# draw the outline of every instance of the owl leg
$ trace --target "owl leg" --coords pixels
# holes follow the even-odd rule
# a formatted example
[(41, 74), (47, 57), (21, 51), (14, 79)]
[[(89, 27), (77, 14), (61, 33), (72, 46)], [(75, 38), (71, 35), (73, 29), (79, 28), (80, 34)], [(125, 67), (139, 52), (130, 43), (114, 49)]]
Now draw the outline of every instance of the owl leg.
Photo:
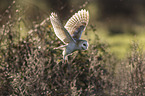
[(63, 56), (64, 61), (65, 63), (68, 62), (68, 56)]
[(63, 52), (63, 56), (64, 62), (68, 59), (66, 55), (65, 54), (65, 49)]
[(67, 55), (67, 51), (68, 50), (64, 49), (63, 54), (64, 63), (66, 61), (68, 61), (68, 55), (67, 57), (68, 53)]

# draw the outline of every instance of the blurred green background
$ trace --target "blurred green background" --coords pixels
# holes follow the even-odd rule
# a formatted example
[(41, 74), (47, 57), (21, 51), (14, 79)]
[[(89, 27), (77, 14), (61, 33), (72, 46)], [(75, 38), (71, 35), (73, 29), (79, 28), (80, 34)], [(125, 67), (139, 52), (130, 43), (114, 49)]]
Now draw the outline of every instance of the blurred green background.
[[(125, 58), (128, 53), (130, 44), (132, 40), (136, 40), (140, 42), (143, 46), (144, 44), (145, 38), (144, 40), (145, 34), (144, 35), (145, 25), (145, 1), (143, 0), (22, 0), (24, 1), (18, 0), (0, 0), (0, 25), (1, 27), (12, 18), (18, 19), (17, 15), (18, 16), (24, 21), (20, 21), (21, 32), (20, 33), (20, 34), (23, 38), (31, 28), (35, 26), (32, 25), (41, 23), (44, 19), (48, 18), (51, 12), (55, 12), (60, 15), (61, 20), (64, 24), (74, 13), (81, 9), (85, 9), (89, 10), (90, 16), (90, 20), (87, 29), (89, 29), (89, 27), (93, 27), (96, 31), (101, 41), (107, 43), (109, 46), (109, 51), (116, 55), (119, 58)], [(91, 39), (90, 43), (92, 43), (95, 41), (93, 33), (88, 30), (86, 30), (89, 34), (87, 38), (87, 39)], [(12, 6), (17, 5), (14, 7)]]

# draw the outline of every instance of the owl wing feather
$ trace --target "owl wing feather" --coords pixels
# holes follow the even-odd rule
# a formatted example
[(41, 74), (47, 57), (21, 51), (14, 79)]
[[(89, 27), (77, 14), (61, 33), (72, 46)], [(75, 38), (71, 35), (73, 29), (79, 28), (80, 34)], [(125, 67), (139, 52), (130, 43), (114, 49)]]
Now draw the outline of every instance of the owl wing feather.
[(89, 12), (84, 9), (80, 10), (82, 11), (78, 11), (78, 13), (75, 13), (67, 22), (65, 26), (64, 26), (74, 39), (80, 39), (81, 37), (82, 32), (83, 32), (88, 24), (89, 20)]
[(69, 32), (65, 29), (58, 17), (57, 14), (53, 13), (51, 13), (50, 20), (54, 29), (54, 31), (57, 37), (65, 44), (70, 42), (74, 42), (75, 44), (75, 41), (71, 36)]

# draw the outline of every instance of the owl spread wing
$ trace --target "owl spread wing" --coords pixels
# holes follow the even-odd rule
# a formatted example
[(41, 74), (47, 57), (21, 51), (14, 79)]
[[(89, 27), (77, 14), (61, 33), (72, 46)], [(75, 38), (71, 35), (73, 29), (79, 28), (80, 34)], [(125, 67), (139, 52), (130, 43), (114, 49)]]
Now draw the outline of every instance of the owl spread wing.
[(74, 42), (75, 44), (75, 41), (71, 36), (67, 30), (66, 30), (60, 21), (57, 15), (58, 14), (52, 13), (51, 12), (50, 20), (54, 29), (54, 31), (57, 37), (65, 44), (70, 42)]
[(74, 39), (80, 39), (81, 37), (82, 32), (84, 31), (89, 21), (89, 12), (84, 9), (80, 10), (82, 11), (78, 11), (78, 13), (75, 13), (67, 22), (65, 26), (64, 26)]

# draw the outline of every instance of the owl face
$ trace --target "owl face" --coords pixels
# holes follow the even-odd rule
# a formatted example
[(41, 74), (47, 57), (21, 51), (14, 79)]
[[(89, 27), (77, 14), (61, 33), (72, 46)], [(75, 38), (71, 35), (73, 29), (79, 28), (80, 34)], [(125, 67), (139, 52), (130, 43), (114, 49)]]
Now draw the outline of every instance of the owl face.
[(79, 48), (80, 50), (84, 50), (88, 49), (88, 42), (85, 40), (81, 40), (77, 42), (79, 42)]

